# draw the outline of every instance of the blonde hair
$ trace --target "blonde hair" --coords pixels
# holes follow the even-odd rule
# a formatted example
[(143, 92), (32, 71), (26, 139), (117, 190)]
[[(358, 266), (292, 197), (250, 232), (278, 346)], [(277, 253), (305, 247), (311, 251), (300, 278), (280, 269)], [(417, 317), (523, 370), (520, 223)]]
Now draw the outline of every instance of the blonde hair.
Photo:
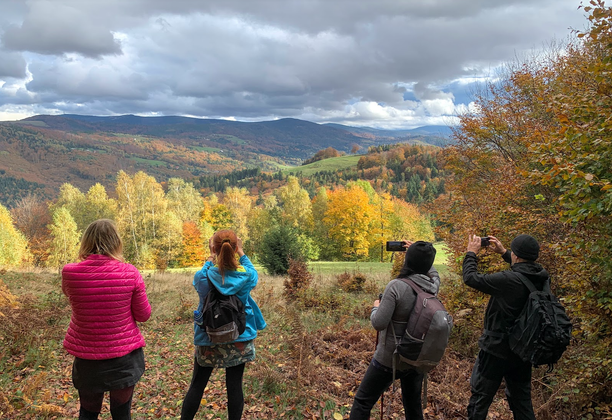
[(224, 281), (224, 272), (227, 270), (235, 271), (238, 267), (238, 262), (235, 256), (237, 248), (237, 244), (238, 240), (236, 234), (231, 230), (225, 229), (227, 230), (221, 230), (215, 233), (212, 241), (214, 250), (217, 255), (216, 261), (218, 269), (222, 277), (222, 281)]
[(93, 222), (88, 226), (83, 235), (79, 252), (79, 259), (84, 260), (90, 255), (95, 254), (108, 256), (116, 260), (123, 261), (122, 250), (123, 252), (123, 244), (115, 224), (112, 220), (106, 219), (100, 219)]

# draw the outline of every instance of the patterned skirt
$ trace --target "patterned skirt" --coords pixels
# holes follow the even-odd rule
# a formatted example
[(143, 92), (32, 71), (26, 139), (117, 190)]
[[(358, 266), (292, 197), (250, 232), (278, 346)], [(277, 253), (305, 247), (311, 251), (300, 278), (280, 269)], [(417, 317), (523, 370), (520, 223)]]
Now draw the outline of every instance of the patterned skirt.
[(247, 362), (255, 360), (255, 351), (254, 340), (243, 342), (239, 342), (207, 346), (196, 346), (195, 355), (198, 364), (203, 367), (224, 368), (234, 367)]

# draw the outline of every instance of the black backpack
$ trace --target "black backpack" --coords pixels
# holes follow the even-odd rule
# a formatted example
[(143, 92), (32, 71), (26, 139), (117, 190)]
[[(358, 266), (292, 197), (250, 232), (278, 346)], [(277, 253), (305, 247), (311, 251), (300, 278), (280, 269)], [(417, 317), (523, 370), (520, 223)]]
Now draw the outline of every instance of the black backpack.
[(217, 344), (231, 342), (235, 340), (245, 331), (246, 325), (246, 316), (243, 302), (235, 295), (226, 296), (219, 292), (209, 279), (209, 291), (205, 298), (201, 315), (202, 317), (200, 327), (205, 330), (211, 342)]
[(530, 280), (521, 273), (517, 273), (523, 283), (530, 291), (527, 302), (513, 326), (509, 328), (508, 334), (510, 349), (525, 362), (530, 362), (533, 366), (548, 365), (551, 371), (554, 364), (558, 361), (569, 344), (571, 338), (572, 324), (564, 308), (557, 298), (551, 293), (550, 284), (550, 279), (547, 280), (542, 291), (538, 291)]

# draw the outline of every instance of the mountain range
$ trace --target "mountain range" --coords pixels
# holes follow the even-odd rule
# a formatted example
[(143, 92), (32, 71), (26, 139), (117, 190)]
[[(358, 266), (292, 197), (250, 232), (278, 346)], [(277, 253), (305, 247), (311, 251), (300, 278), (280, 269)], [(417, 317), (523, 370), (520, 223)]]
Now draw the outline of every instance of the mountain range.
[(38, 115), (14, 122), (0, 122), (0, 202), (9, 204), (29, 192), (52, 197), (62, 183), (69, 182), (83, 190), (97, 182), (111, 187), (118, 170), (133, 172), (142, 170), (162, 181), (174, 176), (188, 179), (205, 174), (225, 173), (232, 170), (256, 167), (272, 172), (282, 167), (298, 165), (319, 150), (332, 147), (345, 153), (383, 144), (402, 143), (443, 145), (450, 143), (447, 127), (423, 127), (419, 129), (395, 131), (353, 127), (336, 124), (319, 124), (291, 118), (259, 122), (243, 122), (175, 116), (147, 117), (128, 115), (103, 117), (67, 114), (63, 115)]

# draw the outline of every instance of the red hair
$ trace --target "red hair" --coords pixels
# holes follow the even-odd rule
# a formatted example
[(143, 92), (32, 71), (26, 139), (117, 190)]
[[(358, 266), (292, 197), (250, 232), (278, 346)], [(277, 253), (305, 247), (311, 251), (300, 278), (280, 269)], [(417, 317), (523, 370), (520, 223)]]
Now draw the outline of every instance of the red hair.
[(237, 248), (238, 239), (235, 233), (231, 230), (225, 229), (227, 230), (221, 230), (215, 233), (213, 237), (213, 249), (217, 256), (216, 260), (218, 269), (224, 279), (224, 272), (227, 270), (235, 271), (238, 267), (238, 262), (235, 256)]

